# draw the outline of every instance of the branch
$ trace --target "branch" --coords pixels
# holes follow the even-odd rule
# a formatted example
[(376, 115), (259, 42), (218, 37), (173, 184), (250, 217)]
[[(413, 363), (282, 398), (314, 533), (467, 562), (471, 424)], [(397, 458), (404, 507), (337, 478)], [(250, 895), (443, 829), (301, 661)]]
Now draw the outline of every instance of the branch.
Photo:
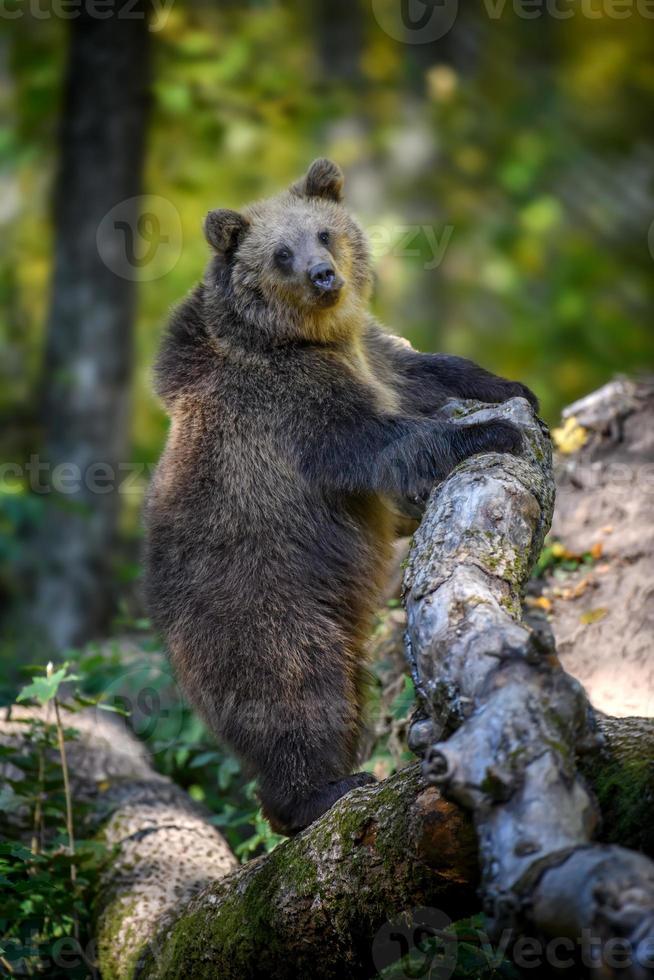
[[(426, 779), (472, 812), (479, 840), (483, 906), (495, 936), (509, 928), (514, 936), (532, 932), (574, 940), (625, 940), (632, 962), (619, 976), (630, 979), (652, 975), (652, 947), (645, 944), (654, 936), (654, 864), (640, 854), (619, 847), (590, 844), (599, 820), (597, 805), (576, 769), (577, 754), (598, 746), (598, 733), (584, 690), (560, 667), (551, 639), (534, 631), (520, 620), (522, 591), (551, 519), (554, 492), (549, 439), (524, 400), (515, 399), (500, 407), (473, 412), (476, 421), (498, 416), (521, 425), (529, 444), (520, 459), (490, 454), (466, 460), (432, 496), (412, 550), (406, 580), (408, 628), (407, 657), (428, 719), (414, 727), (413, 742), (425, 746), (423, 769)], [(584, 950), (596, 970), (601, 969), (602, 946)]]

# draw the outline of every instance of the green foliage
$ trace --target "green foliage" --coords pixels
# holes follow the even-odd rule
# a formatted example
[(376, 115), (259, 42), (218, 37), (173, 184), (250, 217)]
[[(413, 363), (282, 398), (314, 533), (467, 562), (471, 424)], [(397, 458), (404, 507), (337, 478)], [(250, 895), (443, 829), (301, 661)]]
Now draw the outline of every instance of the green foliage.
[(0, 746), (0, 767), (11, 766), (0, 791), (0, 828), (8, 842), (0, 846), (0, 954), (17, 975), (42, 975), (56, 980), (60, 977), (86, 977), (93, 974), (89, 900), (98, 883), (99, 874), (107, 855), (101, 841), (76, 836), (90, 823), (88, 806), (65, 791), (60, 734), (65, 746), (77, 740), (79, 732), (57, 720), (86, 709), (110, 711), (122, 715), (151, 751), (155, 765), (213, 811), (213, 820), (242, 860), (270, 851), (283, 839), (274, 834), (260, 812), (253, 782), (245, 782), (239, 762), (217, 747), (201, 723), (180, 700), (166, 661), (148, 633), (128, 648), (116, 642), (77, 653), (74, 664), (33, 668), (33, 679), (17, 693), (16, 702), (56, 708), (52, 721), (39, 717), (15, 721), (24, 729), (20, 743)]
[[(222, 811), (213, 817), (212, 821), (228, 839), (233, 836), (235, 832), (244, 835), (240, 842), (234, 846), (234, 852), (243, 862), (262, 853), (269, 853), (285, 839), (272, 831), (268, 822), (263, 816), (256, 797), (256, 787), (254, 782), (249, 782), (243, 789), (245, 805), (235, 805), (227, 799), (223, 804)], [(237, 765), (232, 759), (232, 765)]]
[(62, 685), (70, 685), (78, 679), (65, 664), (58, 670), (49, 665), (18, 693), (17, 701), (53, 707), (52, 717), (15, 718), (15, 725), (24, 729), (21, 737), (0, 746), (0, 765), (5, 773), (0, 798), (0, 828), (7, 842), (0, 844), (0, 961), (6, 971), (19, 976), (77, 977), (85, 978), (94, 973), (90, 950), (91, 939), (88, 894), (95, 886), (107, 851), (99, 841), (76, 836), (74, 829), (86, 826), (88, 806), (76, 799), (74, 806), (68, 780), (66, 746), (77, 739), (78, 731), (61, 723), (62, 712), (75, 714), (89, 701), (74, 691), (67, 700), (61, 697)]
[[(65, 851), (64, 836), (54, 835), (40, 854), (15, 842), (0, 843), (0, 884), (2, 888), (2, 899), (0, 905), (0, 961), (8, 972), (20, 976), (46, 976), (52, 980), (63, 978), (88, 978), (93, 969), (91, 936), (89, 930), (89, 907), (83, 895), (97, 879), (105, 852), (96, 841), (77, 840), (74, 858)], [(50, 803), (47, 816), (54, 822), (57, 816), (56, 807)], [(76, 887), (71, 892), (71, 873), (74, 868)]]

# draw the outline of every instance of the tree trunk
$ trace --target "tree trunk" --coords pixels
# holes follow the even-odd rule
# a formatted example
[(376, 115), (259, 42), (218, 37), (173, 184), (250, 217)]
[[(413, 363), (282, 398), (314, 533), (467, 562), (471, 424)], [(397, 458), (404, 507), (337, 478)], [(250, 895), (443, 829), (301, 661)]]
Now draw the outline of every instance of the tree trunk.
[(310, 32), (314, 37), (319, 53), (324, 76), (337, 84), (361, 84), (361, 61), (364, 27), (360, 0), (319, 0), (304, 10), (310, 19)]
[(561, 669), (551, 636), (540, 635), (521, 622), (521, 594), (552, 518), (553, 488), (549, 442), (524, 401), (516, 399), (498, 408), (474, 412), (475, 421), (499, 416), (520, 425), (526, 437), (526, 450), (518, 460), (490, 454), (468, 460), (433, 494), (412, 552), (407, 577), (408, 654), (416, 686), (429, 719), (415, 725), (413, 740), (426, 746), (423, 768), (427, 780), (472, 812), (479, 839), (483, 906), (495, 937), (509, 929), (514, 938), (536, 934), (565, 941), (567, 951), (580, 953), (592, 977), (614, 976), (606, 957), (620, 944), (621, 977), (630, 980), (654, 975), (654, 864), (644, 856), (621, 847), (591, 844), (600, 817), (597, 804), (577, 770), (577, 755), (598, 746), (597, 727), (582, 687)]
[[(82, 9), (71, 23), (70, 49), (60, 140), (60, 165), (55, 194), (55, 258), (43, 377), (44, 473), (31, 471), (34, 490), (48, 495), (48, 515), (35, 549), (38, 557), (36, 619), (50, 644), (59, 649), (84, 641), (99, 631), (108, 614), (110, 564), (115, 555), (119, 467), (126, 459), (128, 443), (128, 399), (131, 373), (135, 286), (127, 229), (136, 227), (148, 106), (148, 67), (149, 35), (144, 4), (137, 4), (124, 16), (99, 17)], [(116, 221), (101, 222), (116, 205), (122, 205)]]

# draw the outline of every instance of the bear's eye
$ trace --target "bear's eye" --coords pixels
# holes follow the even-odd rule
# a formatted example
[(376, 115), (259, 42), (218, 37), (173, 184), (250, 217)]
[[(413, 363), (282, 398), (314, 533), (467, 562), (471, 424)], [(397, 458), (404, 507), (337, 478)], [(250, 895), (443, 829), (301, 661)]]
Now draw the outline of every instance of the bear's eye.
[(282, 246), (276, 250), (275, 255), (276, 261), (283, 264), (287, 264), (292, 258), (292, 252), (288, 247)]
[(322, 231), (318, 234), (318, 238), (321, 243), (325, 245), (328, 245), (330, 241), (330, 232), (325, 230), (326, 231)]

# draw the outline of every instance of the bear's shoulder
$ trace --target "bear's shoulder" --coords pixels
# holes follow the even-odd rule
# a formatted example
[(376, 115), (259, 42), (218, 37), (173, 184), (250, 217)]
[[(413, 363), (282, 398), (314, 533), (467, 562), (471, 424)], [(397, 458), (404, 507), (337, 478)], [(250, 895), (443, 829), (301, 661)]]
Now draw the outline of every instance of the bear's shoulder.
[(155, 390), (167, 406), (171, 405), (177, 396), (190, 393), (205, 385), (220, 356), (218, 348), (207, 325), (205, 306), (205, 286), (200, 284), (174, 309), (163, 338), (154, 370)]

